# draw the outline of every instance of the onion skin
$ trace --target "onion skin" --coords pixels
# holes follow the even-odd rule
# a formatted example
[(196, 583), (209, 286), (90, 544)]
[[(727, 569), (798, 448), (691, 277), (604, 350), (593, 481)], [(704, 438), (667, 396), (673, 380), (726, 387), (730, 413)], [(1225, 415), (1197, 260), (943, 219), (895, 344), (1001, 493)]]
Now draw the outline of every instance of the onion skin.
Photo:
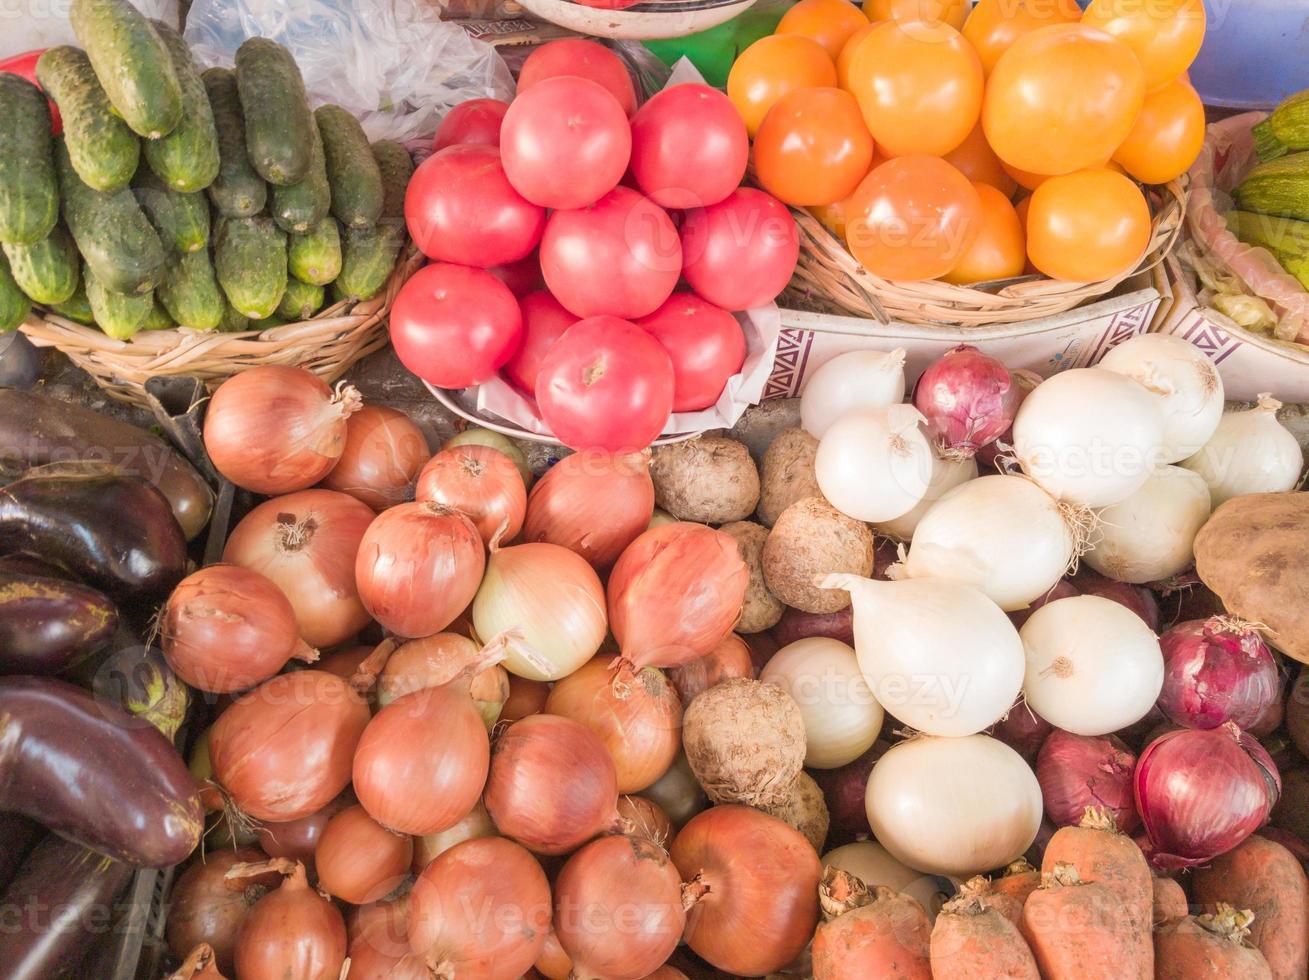
[(355, 803), (352, 793), (346, 792), (308, 816), (286, 822), (261, 822), (255, 829), (256, 840), (266, 855), (275, 858), (281, 857), (302, 862), (311, 878), (316, 872), (315, 855), (322, 832), (333, 816)]
[(497, 538), (507, 542), (515, 539), (522, 527), (527, 505), (527, 492), (522, 478), (512, 460), (504, 454), (487, 446), (468, 445), (444, 449), (425, 464), (418, 477), (415, 495), (416, 501), (437, 503), (461, 512), (472, 520), (485, 544)]
[(322, 832), (315, 855), (320, 888), (328, 894), (356, 905), (380, 900), (403, 882), (412, 860), (413, 842), (410, 837), (392, 833), (373, 820), (361, 806), (356, 805), (341, 811), (332, 817)]
[(548, 980), (569, 980), (573, 969), (572, 962), (560, 945), (555, 932), (551, 929), (544, 942), (542, 951), (534, 965), (536, 972)]
[(1141, 617), (1153, 632), (1159, 632), (1160, 616), (1157, 600), (1149, 589), (1115, 581), (1099, 574), (1083, 563), (1072, 583), (1082, 594), (1099, 596), (1119, 603)]
[(830, 814), (829, 847), (852, 842), (862, 837), (871, 836), (865, 801), (868, 778), (875, 763), (890, 746), (887, 742), (879, 740), (859, 758), (839, 768), (828, 770), (813, 770), (809, 772), (822, 791)]
[(366, 945), (384, 956), (394, 959), (400, 959), (412, 952), (408, 940), (408, 931), (410, 908), (410, 892), (397, 898), (354, 907), (346, 912), (347, 935), (352, 951), (355, 947)]
[(1165, 663), (1164, 685), (1157, 704), (1169, 720), (1184, 727), (1206, 729), (1217, 727), (1229, 721), (1244, 729), (1253, 728), (1280, 698), (1281, 680), (1272, 654), (1255, 629), (1222, 617), (1180, 623), (1163, 634), (1160, 641)]
[[(288, 976), (300, 980), (338, 980), (346, 956), (347, 940), (344, 922), (338, 909), (309, 886), (303, 866), (296, 863), (285, 882), (259, 900), (246, 918), (238, 934), (234, 959), (236, 975), (242, 980), (285, 980)], [(239, 866), (228, 873), (242, 870)]]
[(1065, 598), (1073, 597), (1081, 594), (1077, 587), (1067, 579), (1061, 579), (1044, 595), (1030, 603), (1027, 608), (1009, 612), (1008, 614), (1016, 629), (1020, 629), (1035, 612), (1046, 604)]
[(485, 807), (479, 800), (468, 813), (452, 826), (438, 833), (414, 838), (412, 869), (416, 873), (420, 873), (437, 857), (454, 846), (468, 840), (500, 836)]
[(742, 637), (735, 633), (731, 633), (705, 656), (671, 669), (667, 675), (684, 706), (689, 705), (696, 695), (730, 678), (754, 678), (756, 674), (750, 647)]
[(971, 456), (1009, 431), (1021, 400), (1019, 389), (1009, 372), (1001, 362), (969, 345), (961, 344), (951, 349), (927, 368), (915, 386), (913, 401), (945, 448)]
[(741, 976), (760, 976), (779, 971), (799, 955), (813, 935), (818, 919), (817, 889), (822, 870), (816, 852), (798, 831), (758, 810), (736, 805), (719, 805), (696, 816), (681, 830), (673, 844), (671, 857), (682, 876), (686, 898), (694, 901), (687, 913), (686, 941), (693, 951), (719, 969)]
[(671, 821), (658, 804), (643, 796), (622, 795), (617, 802), (617, 811), (623, 832), (632, 836), (644, 837), (667, 850), (674, 835), (674, 829)]
[(244, 848), (236, 850), (221, 850), (197, 859), (177, 879), (170, 896), (166, 926), (167, 942), (174, 956), (182, 959), (201, 942), (212, 947), (219, 970), (227, 975), (232, 972), (237, 933), (255, 902), (267, 890), (261, 885), (230, 884), (224, 880), (225, 872), (236, 864), (263, 860), (263, 854), (255, 848)]
[(779, 648), (808, 637), (819, 636), (838, 640), (852, 646), (854, 642), (853, 623), (853, 604), (837, 612), (824, 614), (808, 613), (789, 607), (784, 612), (781, 619), (771, 632)]
[(345, 444), (341, 456), (320, 484), (323, 488), (348, 494), (377, 512), (406, 500), (421, 468), (431, 455), (426, 439), (420, 429), (402, 412), (382, 405), (366, 405), (347, 419)]
[(1120, 833), (1131, 834), (1140, 822), (1133, 798), (1132, 780), (1136, 759), (1121, 740), (1112, 735), (1086, 737), (1055, 729), (1041, 747), (1036, 766), (1037, 777), (1041, 787), (1046, 815), (1058, 826), (1079, 826), (1087, 807), (1101, 807), (1113, 816)]
[(509, 695), (501, 709), (499, 721), (511, 724), (531, 715), (543, 712), (551, 689), (549, 683), (529, 679), (510, 674), (509, 679)]
[(990, 730), (991, 735), (1011, 747), (1030, 764), (1034, 764), (1043, 744), (1054, 730), (1053, 726), (1030, 708), (1021, 696), (1005, 717)]

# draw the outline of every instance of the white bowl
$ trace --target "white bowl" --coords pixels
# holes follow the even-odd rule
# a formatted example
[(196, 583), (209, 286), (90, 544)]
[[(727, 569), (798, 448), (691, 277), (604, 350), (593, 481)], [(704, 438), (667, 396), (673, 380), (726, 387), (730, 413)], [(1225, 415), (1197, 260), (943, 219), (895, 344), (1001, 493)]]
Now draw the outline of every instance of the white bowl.
[(568, 0), (519, 0), (522, 6), (538, 17), (574, 31), (588, 35), (619, 39), (642, 40), (677, 38), (709, 29), (729, 20), (751, 7), (756, 0), (649, 0), (621, 10), (601, 9)]

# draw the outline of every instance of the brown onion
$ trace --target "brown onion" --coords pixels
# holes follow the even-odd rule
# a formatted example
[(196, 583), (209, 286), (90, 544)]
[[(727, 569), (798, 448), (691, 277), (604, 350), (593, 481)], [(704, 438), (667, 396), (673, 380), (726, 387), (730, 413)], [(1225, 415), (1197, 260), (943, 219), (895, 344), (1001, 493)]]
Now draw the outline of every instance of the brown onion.
[(256, 507), (236, 526), (224, 549), (223, 560), (262, 573), (283, 591), (294, 610), (301, 636), (312, 646), (324, 648), (346, 642), (371, 620), (361, 601), (355, 582), (355, 564), (361, 541), (375, 515), (365, 504), (335, 491), (314, 489), (275, 498)]
[(322, 380), (303, 368), (273, 365), (249, 368), (225, 380), (213, 394), (207, 407), (203, 435), (204, 443), (214, 467), (232, 483), (257, 493), (271, 495), (288, 493), (310, 487), (326, 476), (341, 456), (346, 442), (346, 420), (363, 405), (358, 391), (349, 385), (340, 385), (335, 395)]
[(531, 680), (510, 674), (509, 679), (509, 693), (500, 712), (499, 721), (510, 724), (530, 715), (543, 712), (552, 686), (547, 682)]
[(369, 718), (368, 706), (340, 677), (320, 671), (308, 670), (276, 676), (230, 705), (210, 731), (210, 754), (216, 781), (244, 813), (258, 820), (282, 822), (303, 818), (323, 808), (350, 783), (352, 757)]
[(743, 605), (750, 574), (732, 538), (703, 525), (680, 522), (647, 530), (633, 541), (616, 562), (608, 582), (607, 595), (610, 626), (626, 660), (637, 666), (676, 667), (709, 653), (731, 632)]
[(642, 795), (656, 803), (667, 816), (675, 827), (681, 827), (708, 805), (707, 796), (692, 772), (689, 761), (684, 752), (680, 752), (669, 769), (655, 784), (646, 789)]
[(366, 405), (348, 419), (344, 449), (333, 468), (321, 482), (321, 487), (347, 494), (377, 511), (406, 501), (419, 471), (431, 455), (426, 439), (420, 429), (403, 413), (385, 406)]
[(550, 542), (575, 552), (601, 572), (611, 567), (625, 548), (647, 528), (654, 510), (655, 492), (649, 472), (650, 452), (618, 456), (590, 449), (569, 455), (554, 465), (534, 487), (528, 499), (523, 533), (525, 542)]
[(450, 684), (413, 692), (381, 709), (368, 725), (358, 745), (353, 764), (354, 789), (366, 812), (383, 826), (398, 833), (424, 835), (435, 833), (453, 826), (466, 815), (480, 796), (488, 774), (489, 744), (486, 727), (468, 695), (466, 686)]
[(416, 500), (433, 502), (461, 512), (472, 520), (484, 542), (488, 544), (496, 537), (505, 542), (513, 540), (522, 528), (527, 502), (527, 495), (524, 482), (515, 465), (505, 454), (486, 446), (467, 445), (444, 449), (430, 459), (420, 472), (416, 487)]
[(315, 855), (320, 889), (351, 904), (363, 904), (380, 900), (402, 883), (409, 869), (413, 851), (413, 838), (389, 831), (372, 819), (362, 806), (356, 805), (341, 811), (332, 817), (322, 832)]
[(215, 952), (208, 944), (202, 943), (193, 948), (185, 957), (183, 962), (177, 971), (169, 975), (165, 980), (226, 980), (219, 970)]
[(285, 857), (305, 864), (307, 872), (312, 878), (316, 874), (315, 853), (323, 830), (334, 815), (356, 803), (352, 793), (345, 792), (314, 813), (296, 820), (284, 822), (260, 822), (255, 829), (256, 840), (268, 857)]
[(661, 807), (653, 801), (642, 796), (623, 795), (618, 798), (617, 811), (623, 832), (629, 835), (643, 837), (659, 845), (667, 850), (673, 837), (673, 828), (672, 823)]
[(415, 872), (421, 873), (431, 861), (452, 847), (467, 840), (500, 836), (483, 803), (479, 800), (467, 814), (451, 827), (439, 832), (415, 838), (412, 867)]
[(689, 705), (696, 695), (725, 680), (732, 678), (755, 678), (754, 663), (749, 645), (741, 636), (731, 632), (727, 637), (706, 655), (668, 671), (668, 678), (680, 697), (683, 705)]
[(225, 874), (233, 865), (262, 860), (263, 854), (253, 847), (234, 850), (220, 850), (197, 858), (177, 879), (172, 890), (166, 924), (166, 935), (169, 948), (176, 957), (183, 958), (195, 947), (203, 943), (211, 946), (219, 971), (231, 974), (237, 932), (254, 904), (268, 889), (262, 884), (235, 883), (235, 888), (225, 880)]
[(237, 980), (338, 980), (346, 956), (347, 940), (344, 922), (340, 912), (330, 901), (317, 893), (308, 883), (304, 865), (285, 859), (273, 859), (267, 862), (235, 866), (227, 872), (229, 880), (239, 880), (259, 871), (274, 870), (288, 876), (280, 886), (267, 894), (254, 905), (238, 933), (234, 960)]
[(553, 715), (532, 715), (513, 724), (496, 741), (484, 797), (485, 806), (502, 834), (541, 854), (567, 854), (594, 837), (617, 826), (617, 791), (615, 765), (599, 736), (577, 721)]
[(670, 766), (681, 745), (682, 704), (668, 679), (656, 668), (643, 668), (626, 674), (621, 686), (615, 684), (614, 672), (620, 658), (601, 654), (553, 685), (545, 706), (546, 713), (573, 719), (585, 725), (599, 736), (616, 765), (618, 793), (635, 793), (654, 783)]
[(410, 894), (406, 893), (396, 898), (354, 907), (346, 913), (346, 929), (352, 957), (356, 948), (366, 945), (381, 954), (392, 959), (398, 959), (412, 952), (408, 940), (408, 923), (410, 907)]
[(583, 847), (566, 862), (554, 886), (554, 930), (561, 946), (573, 963), (573, 973), (580, 978), (598, 977), (607, 980), (640, 980), (665, 962), (679, 944), (686, 923), (678, 871), (663, 848), (645, 838), (619, 835), (601, 838)]
[(363, 605), (384, 628), (402, 637), (423, 637), (442, 631), (459, 616), (472, 600), (485, 571), (485, 554), (482, 541), (473, 523), (462, 514), (438, 504), (413, 502), (395, 506), (378, 515), (364, 534), (355, 567), (356, 582)]
[(479, 648), (471, 639), (454, 633), (447, 632), (403, 643), (389, 654), (377, 683), (377, 702), (384, 706), (413, 691), (440, 686), (461, 678), (489, 730), (499, 718), (501, 708), (509, 695), (509, 674), (495, 661), (503, 658), (504, 641), (495, 642), (496, 653)]
[(817, 855), (804, 836), (778, 819), (743, 805), (724, 805), (711, 808), (692, 819), (678, 834), (670, 853), (683, 879), (688, 900), (694, 902), (687, 913), (686, 941), (693, 951), (719, 969), (742, 976), (759, 976), (779, 971), (801, 953), (813, 934), (818, 920), (817, 888), (822, 871)]
[(360, 666), (373, 652), (375, 648), (370, 646), (354, 646), (342, 649), (330, 654), (321, 656), (315, 665), (316, 669), (333, 674), (345, 680), (349, 681), (354, 677)]
[(570, 980), (573, 972), (572, 961), (559, 943), (558, 937), (552, 927), (546, 937), (541, 952), (534, 965), (536, 971), (547, 980)]
[(421, 873), (410, 896), (409, 941), (414, 952), (420, 955), (436, 977), (476, 977), (480, 980), (517, 980), (531, 967), (541, 952), (551, 919), (550, 887), (537, 860), (523, 848), (502, 837), (465, 841), (442, 854)]
[(160, 628), (163, 653), (171, 669), (186, 683), (204, 692), (223, 693), (246, 690), (275, 675), (293, 657), (308, 661), (317, 660), (317, 653), (300, 638), (291, 604), (273, 582), (257, 572), (234, 565), (218, 564), (203, 568), (181, 581), (168, 598)]

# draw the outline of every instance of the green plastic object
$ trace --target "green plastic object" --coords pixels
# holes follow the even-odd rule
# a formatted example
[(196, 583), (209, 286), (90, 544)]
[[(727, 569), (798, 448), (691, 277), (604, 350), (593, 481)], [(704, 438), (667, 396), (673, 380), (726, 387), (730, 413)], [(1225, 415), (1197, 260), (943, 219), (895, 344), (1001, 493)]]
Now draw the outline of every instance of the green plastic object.
[(645, 46), (667, 65), (672, 66), (683, 56), (687, 57), (701, 73), (709, 85), (724, 89), (732, 65), (742, 51), (759, 39), (773, 33), (782, 16), (791, 5), (790, 0), (761, 0), (754, 6), (732, 19), (711, 29), (679, 38), (645, 41)]

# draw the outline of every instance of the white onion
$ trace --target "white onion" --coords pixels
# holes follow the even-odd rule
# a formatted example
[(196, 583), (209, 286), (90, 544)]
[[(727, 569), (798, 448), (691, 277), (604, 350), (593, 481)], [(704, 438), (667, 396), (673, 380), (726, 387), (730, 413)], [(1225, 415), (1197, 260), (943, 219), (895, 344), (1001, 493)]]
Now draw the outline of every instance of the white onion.
[(1097, 366), (1133, 379), (1144, 386), (1161, 408), (1164, 426), (1161, 463), (1173, 463), (1194, 455), (1212, 436), (1223, 416), (1224, 390), (1221, 378), (1213, 363), (1201, 350), (1181, 337), (1164, 334), (1142, 334), (1113, 347), (1101, 360)]
[(1012, 431), (1016, 456), (1027, 474), (1057, 499), (1096, 508), (1118, 503), (1139, 488), (1158, 464), (1164, 437), (1163, 415), (1157, 399), (1138, 383), (1122, 375), (1098, 368), (1068, 370), (1044, 381), (1021, 404)]
[(909, 541), (922, 518), (937, 500), (954, 488), (978, 477), (978, 468), (975, 456), (964, 457), (958, 456), (943, 457), (934, 451), (931, 474), (925, 495), (915, 507), (905, 514), (890, 521), (878, 523), (877, 530), (881, 533), (901, 541)]
[(822, 858), (823, 865), (833, 867), (855, 876), (871, 888), (880, 885), (911, 896), (922, 904), (930, 920), (934, 920), (941, 907), (957, 891), (956, 884), (947, 877), (925, 874), (908, 867), (892, 856), (884, 847), (871, 839), (845, 845), (827, 852)]
[(903, 402), (906, 386), (904, 371), (905, 349), (898, 348), (890, 352), (865, 350), (841, 354), (820, 366), (808, 378), (802, 393), (800, 410), (802, 428), (818, 439), (837, 421), (854, 411), (880, 408)]
[(833, 769), (854, 761), (872, 746), (882, 727), (884, 711), (872, 694), (862, 673), (854, 650), (838, 640), (822, 637), (811, 637), (786, 645), (768, 661), (758, 679), (776, 684), (792, 696), (799, 707), (804, 723), (807, 749), (804, 765), (811, 768)]
[(872, 832), (889, 853), (904, 864), (927, 872), (964, 877), (1001, 867), (1022, 855), (1036, 837), (1042, 817), (1042, 795), (1033, 771), (1013, 749), (989, 736), (978, 734), (963, 738), (918, 737), (895, 745), (873, 766), (864, 800)]
[(1304, 465), (1303, 453), (1297, 440), (1275, 417), (1282, 404), (1266, 393), (1258, 396), (1258, 405), (1254, 409), (1224, 415), (1214, 434), (1201, 450), (1180, 465), (1199, 474), (1208, 485), (1213, 509), (1233, 497), (1248, 493), (1289, 491), (1296, 486)]
[(1100, 523), (1092, 538), (1092, 547), (1082, 558), (1095, 570), (1116, 581), (1138, 584), (1160, 581), (1181, 573), (1192, 563), (1194, 539), (1211, 514), (1209, 488), (1199, 475), (1183, 468), (1169, 465), (1160, 468), (1140, 489), (1125, 500), (1099, 512)]
[(934, 451), (922, 428), (925, 417), (911, 405), (896, 404), (881, 409), (860, 411), (843, 417), (828, 429), (820, 441), (815, 460), (815, 472), (820, 491), (834, 507), (854, 519), (869, 522), (889, 521), (906, 514), (924, 498), (930, 481)]
[(910, 579), (947, 578), (973, 585), (1006, 611), (1020, 610), (1048, 592), (1067, 571), (1078, 549), (1062, 506), (1037, 484), (1019, 475), (984, 476), (951, 490), (926, 512), (915, 532), (905, 563), (897, 570)]
[(1085, 595), (1061, 599), (1043, 606), (1028, 619), (1020, 632), (1026, 656), (1025, 699), (1030, 708), (1057, 728), (1083, 736), (1105, 735), (1126, 728), (1143, 718), (1155, 703), (1163, 685), (1164, 663), (1157, 637), (1138, 615), (1117, 602), (1097, 596)]
[(1006, 715), (1023, 684), (1024, 660), (1019, 635), (1004, 612), (981, 592), (963, 583), (939, 579), (914, 579), (886, 582), (840, 574), (827, 576), (821, 587), (846, 589), (852, 596), (855, 643), (859, 664), (874, 696), (889, 713), (912, 728), (931, 735), (963, 736), (982, 731)]

